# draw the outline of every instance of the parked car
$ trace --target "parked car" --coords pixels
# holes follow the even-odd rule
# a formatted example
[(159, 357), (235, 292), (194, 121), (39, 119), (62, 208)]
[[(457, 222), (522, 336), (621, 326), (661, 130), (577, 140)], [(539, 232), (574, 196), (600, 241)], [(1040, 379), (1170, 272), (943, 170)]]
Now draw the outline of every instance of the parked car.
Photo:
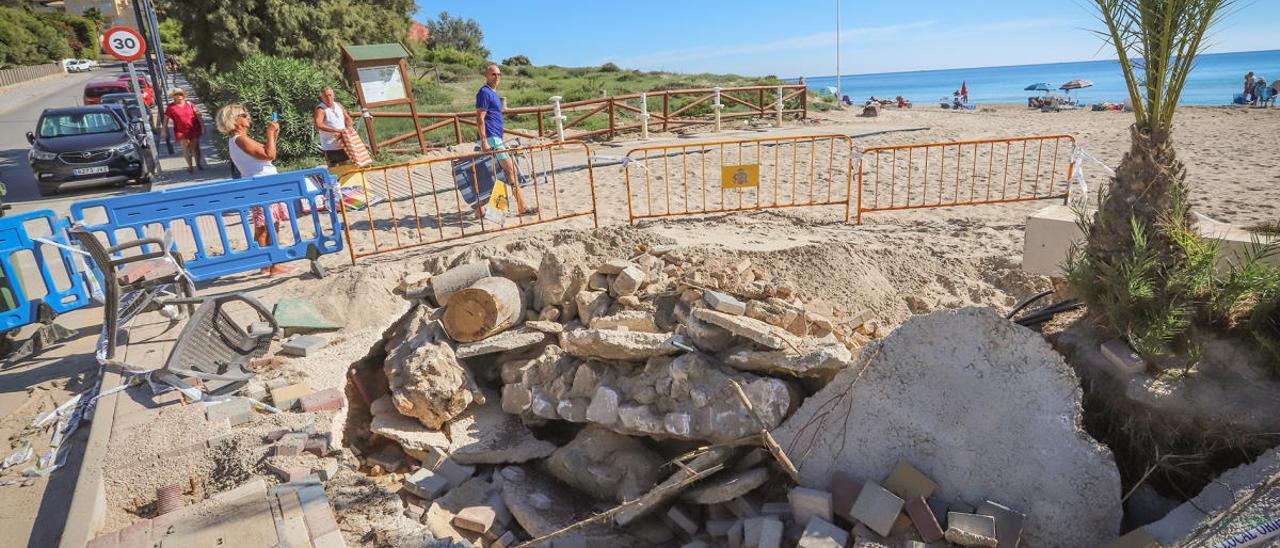
[(130, 93), (131, 91), (127, 81), (96, 81), (85, 84), (83, 94), (83, 101), (85, 105), (95, 105), (100, 103), (100, 98), (104, 95), (116, 93)]
[(87, 60), (79, 59), (65, 59), (63, 62), (63, 66), (66, 71), (70, 73), (87, 72), (92, 69), (92, 65)]
[(41, 115), (34, 132), (27, 132), (27, 138), (32, 147), (28, 157), (38, 191), (45, 196), (56, 194), (64, 183), (105, 184), (150, 183), (157, 166), (153, 143), (139, 122), (127, 123), (123, 105), (112, 104), (46, 109)]
[[(137, 81), (143, 96), (144, 100), (148, 106), (154, 105), (154, 89), (150, 82), (149, 78), (143, 75), (138, 75)], [(123, 83), (128, 88), (129, 76), (125, 75), (118, 78), (117, 81)], [(127, 92), (132, 90), (127, 88)]]
[[(111, 93), (103, 95), (99, 98), (99, 104), (116, 104), (121, 106), (127, 115), (128, 122), (142, 121), (143, 109), (139, 106), (137, 98), (135, 94), (131, 92), (124, 93)], [(154, 115), (148, 115), (148, 122), (153, 122)], [(150, 114), (151, 109), (147, 107), (146, 111)]]

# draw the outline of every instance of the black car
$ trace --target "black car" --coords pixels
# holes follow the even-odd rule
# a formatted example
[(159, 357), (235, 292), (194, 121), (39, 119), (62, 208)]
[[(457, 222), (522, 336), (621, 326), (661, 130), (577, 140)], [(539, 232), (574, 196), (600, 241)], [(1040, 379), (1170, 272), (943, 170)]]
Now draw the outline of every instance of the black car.
[(129, 122), (122, 105), (110, 104), (48, 109), (42, 113), (35, 132), (27, 132), (27, 139), (33, 145), (28, 158), (38, 190), (43, 195), (56, 194), (63, 183), (102, 184), (149, 183), (157, 166), (152, 142), (139, 122)]

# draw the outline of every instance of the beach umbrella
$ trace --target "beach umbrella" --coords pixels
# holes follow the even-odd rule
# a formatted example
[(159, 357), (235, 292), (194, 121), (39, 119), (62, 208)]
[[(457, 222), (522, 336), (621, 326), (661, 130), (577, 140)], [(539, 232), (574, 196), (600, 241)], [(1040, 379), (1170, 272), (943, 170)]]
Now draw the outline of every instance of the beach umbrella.
[(1052, 91), (1051, 85), (1047, 83), (1042, 82), (1027, 86), (1024, 91), (1035, 91), (1048, 92)]
[(962, 81), (961, 95), (963, 96), (967, 96), (968, 94), (967, 83)]
[(1086, 80), (1076, 79), (1078, 80), (1072, 80), (1064, 84), (1059, 88), (1062, 90), (1067, 91), (1086, 88), (1094, 86), (1093, 82)]

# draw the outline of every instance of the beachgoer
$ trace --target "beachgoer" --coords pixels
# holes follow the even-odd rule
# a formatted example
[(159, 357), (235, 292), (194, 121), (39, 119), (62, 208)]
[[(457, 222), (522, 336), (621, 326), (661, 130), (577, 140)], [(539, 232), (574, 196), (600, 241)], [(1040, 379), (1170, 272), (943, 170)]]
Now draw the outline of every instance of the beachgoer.
[(320, 101), (314, 108), (314, 125), (319, 132), (321, 147), (329, 167), (335, 167), (351, 161), (343, 145), (342, 134), (347, 128), (354, 127), (354, 121), (345, 108), (336, 101), (334, 89), (326, 87), (321, 90)]
[[(503, 149), (504, 122), (501, 101), (496, 91), (501, 79), (501, 68), (496, 64), (490, 64), (486, 69), (486, 84), (477, 91), (475, 103), (476, 107), (477, 125), (481, 149), (486, 153)], [(507, 183), (515, 197), (520, 215), (531, 215), (537, 213), (537, 207), (526, 207), (521, 193), (514, 160), (509, 154), (501, 152), (493, 155), (494, 159), (501, 164), (505, 173)], [(476, 212), (478, 218), (483, 216), (483, 204), (477, 204)]]
[(897, 107), (901, 109), (910, 108), (910, 106), (903, 96), (900, 95), (896, 97)]
[(1255, 79), (1254, 76), (1254, 72), (1251, 71), (1246, 74), (1244, 82), (1244, 99), (1246, 103), (1252, 103), (1253, 101)]
[(204, 170), (204, 165), (200, 148), (200, 138), (203, 133), (203, 124), (201, 116), (194, 104), (187, 101), (186, 92), (181, 89), (177, 89), (171, 93), (172, 102), (165, 108), (166, 131), (172, 126), (174, 137), (181, 145), (184, 158), (188, 166), (188, 172), (193, 174), (196, 169)]
[[(244, 178), (278, 174), (273, 162), (276, 157), (277, 142), (280, 129), (279, 123), (274, 121), (268, 123), (265, 131), (266, 143), (259, 143), (247, 134), (251, 125), (251, 116), (242, 104), (228, 104), (220, 109), (217, 116), (217, 124), (219, 131), (228, 136), (228, 150), (230, 159)], [(270, 234), (267, 229), (266, 212), (260, 207), (253, 207), (250, 213), (251, 222), (254, 226), (254, 238), (259, 246), (266, 247), (270, 245)], [(278, 222), (289, 219), (289, 213), (286, 204), (277, 202), (270, 205), (272, 231), (278, 231)], [(261, 273), (272, 275), (291, 273), (295, 270), (281, 263), (262, 269)]]

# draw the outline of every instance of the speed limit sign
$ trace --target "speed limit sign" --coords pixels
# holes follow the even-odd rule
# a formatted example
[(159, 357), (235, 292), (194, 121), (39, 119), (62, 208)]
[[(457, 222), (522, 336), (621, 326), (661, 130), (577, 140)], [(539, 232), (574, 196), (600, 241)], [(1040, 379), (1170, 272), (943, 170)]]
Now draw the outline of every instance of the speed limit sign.
[(103, 47), (105, 51), (117, 59), (123, 61), (135, 61), (144, 55), (146, 48), (143, 38), (136, 30), (126, 27), (114, 27), (104, 32)]

